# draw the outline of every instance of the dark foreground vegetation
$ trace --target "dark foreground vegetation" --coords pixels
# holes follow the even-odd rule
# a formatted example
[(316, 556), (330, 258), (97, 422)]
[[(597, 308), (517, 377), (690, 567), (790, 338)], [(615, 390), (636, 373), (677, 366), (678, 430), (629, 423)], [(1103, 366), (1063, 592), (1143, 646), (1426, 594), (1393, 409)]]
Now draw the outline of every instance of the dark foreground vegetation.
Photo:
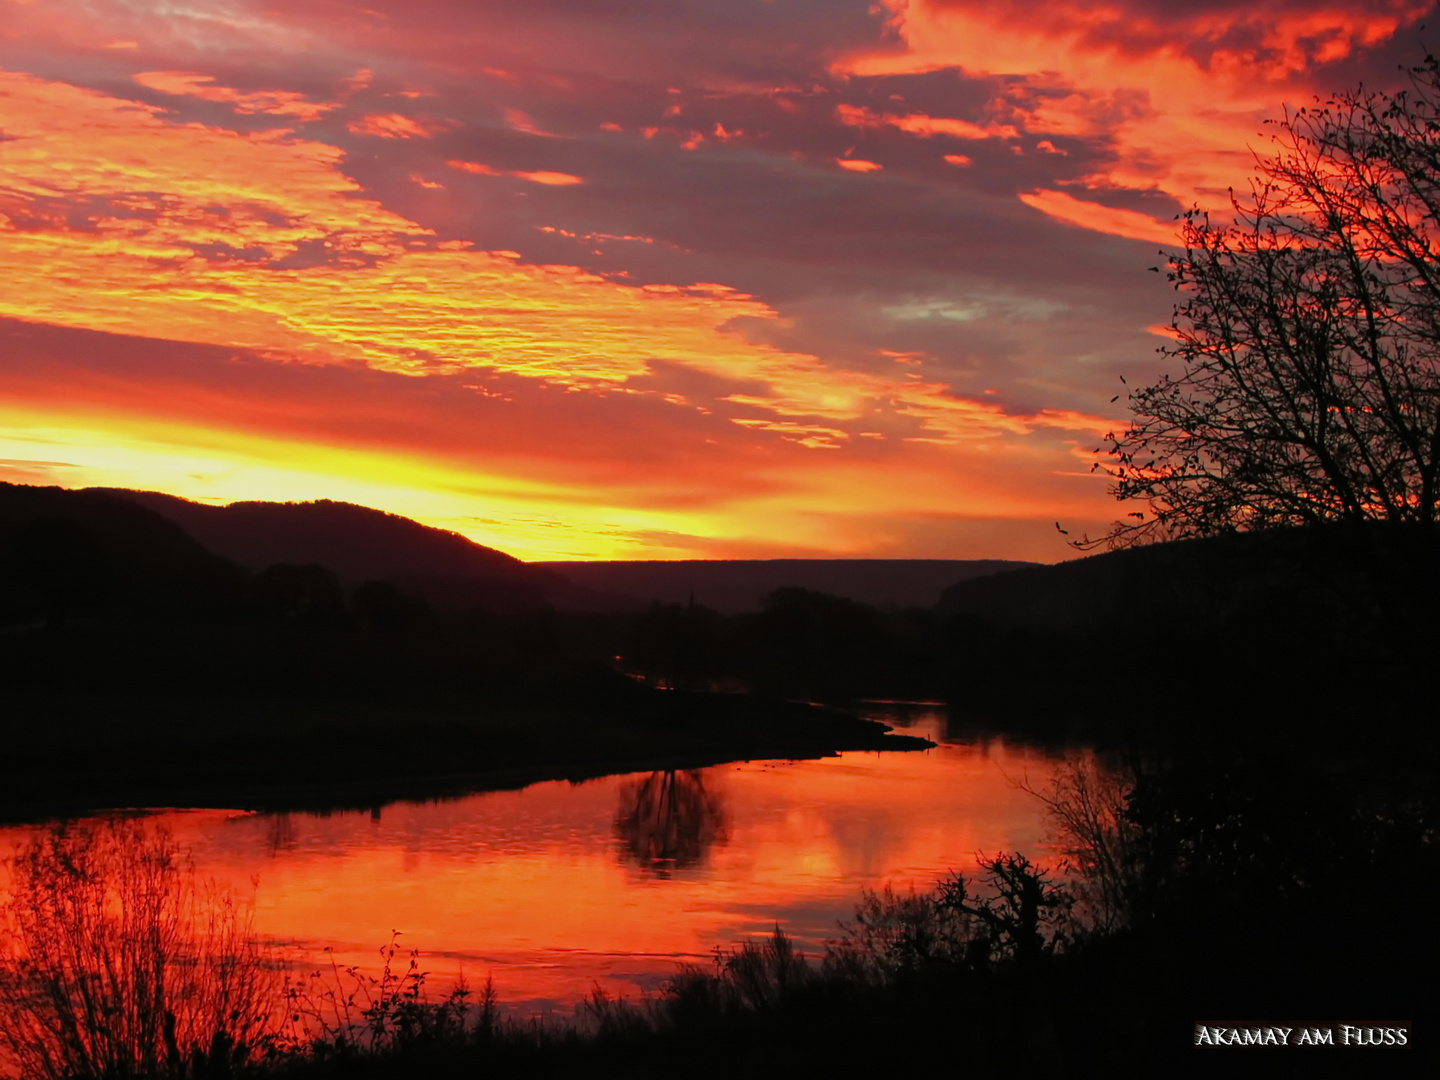
[[(974, 877), (951, 876), (923, 894), (867, 893), (821, 956), (802, 956), (781, 931), (721, 952), (710, 966), (680, 969), (662, 992), (644, 1001), (616, 1001), (596, 991), (572, 1021), (521, 1021), (505, 1015), (502, 985), (430, 996), (418, 957), (405, 969), (392, 944), (378, 971), (295, 972), (253, 939), (245, 905), (198, 882), (169, 837), (134, 818), (57, 829), (16, 853), (0, 970), (0, 1059), (26, 1080), (72, 1077), (662, 1076), (894, 1075), (950, 1061), (971, 1070), (1020, 1076), (1169, 1075), (1423, 1075), (1434, 1047), (1416, 988), (1437, 963), (1431, 891), (1437, 876), (1432, 787), (1356, 798), (1354, 789), (1278, 759), (1236, 769), (1224, 753), (1128, 767), (1073, 769), (1045, 792), (1069, 869), (1041, 868), (1015, 852), (984, 856)], [(1194, 1024), (1214, 1025), (1407, 1029), (1405, 1046), (1196, 1048)]]

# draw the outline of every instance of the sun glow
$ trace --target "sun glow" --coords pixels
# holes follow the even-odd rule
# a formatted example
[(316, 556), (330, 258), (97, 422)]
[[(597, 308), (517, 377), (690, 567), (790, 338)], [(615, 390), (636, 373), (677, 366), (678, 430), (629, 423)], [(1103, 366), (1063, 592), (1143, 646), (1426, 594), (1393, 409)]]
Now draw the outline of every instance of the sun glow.
[(225, 430), (213, 425), (157, 424), (153, 418), (97, 417), (37, 423), (34, 414), (0, 409), (0, 478), (14, 482), (58, 482), (67, 487), (155, 488), (195, 501), (222, 503), (243, 500), (302, 501), (326, 498), (386, 509), (432, 526), (449, 529), (525, 560), (622, 557), (636, 550), (635, 535), (657, 530), (702, 534), (711, 527), (703, 516), (677, 512), (646, 512), (606, 503), (584, 489), (517, 479), (512, 474), (459, 471), (447, 462), (387, 451), (273, 439)]
[(883, 0), (858, 26), (784, 10), (807, 25), (779, 63), (755, 43), (774, 40), (776, 5), (754, 5), (714, 25), (716, 3), (685, 8), (686, 32), (705, 25), (703, 59), (677, 67), (668, 23), (635, 36), (626, 15), (594, 25), (477, 4), (452, 11), (234, 2), (215, 9), (100, 0), (7, 4), (0, 53), (0, 388), (11, 424), (4, 476), (36, 482), (135, 484), (208, 499), (340, 497), (407, 514), (531, 556), (1063, 555), (1052, 521), (1101, 522), (1114, 512), (1101, 486), (1076, 476), (1076, 450), (1124, 420), (1105, 414), (1119, 368), (1151, 362), (1145, 328), (1163, 322), (1170, 297), (1138, 283), (1146, 256), (1105, 236), (1173, 247), (1173, 213), (1191, 203), (1224, 209), (1227, 185), (1245, 181), (1260, 121), (1330, 77), (1390, 57), (1423, 4), (1191, 9), (1071, 2), (1046, 5), (1044, 19), (1014, 0)]

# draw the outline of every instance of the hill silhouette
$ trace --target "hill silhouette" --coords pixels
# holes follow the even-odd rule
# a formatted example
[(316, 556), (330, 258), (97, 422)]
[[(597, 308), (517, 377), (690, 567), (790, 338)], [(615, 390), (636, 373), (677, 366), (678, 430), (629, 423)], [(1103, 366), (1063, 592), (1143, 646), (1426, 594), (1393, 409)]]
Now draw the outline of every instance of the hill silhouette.
[(937, 609), (943, 614), (975, 617), (1009, 629), (1085, 636), (1101, 633), (1120, 624), (1186, 626), (1193, 631), (1212, 630), (1248, 619), (1299, 616), (1332, 621), (1372, 613), (1382, 601), (1388, 578), (1403, 578), (1405, 593), (1435, 589), (1436, 546), (1421, 534), (1372, 538), (1369, 544), (1346, 535), (1308, 530), (1276, 530), (1152, 544), (956, 583), (944, 591)]
[(1367, 707), (1403, 713), (1413, 705), (1407, 690), (1436, 639), (1434, 612), (1440, 601), (1440, 544), (1425, 531), (1393, 529), (1364, 532), (1298, 529), (1247, 533), (1153, 544), (958, 583), (946, 590), (936, 611), (946, 626), (958, 699), (992, 698), (996, 704), (1072, 705), (1108, 685), (1110, 693), (1141, 688), (1169, 710), (1233, 709), (1235, 697), (1291, 720)]
[(438, 612), (474, 609), (525, 610), (547, 606), (613, 609), (618, 601), (577, 590), (563, 576), (476, 543), (455, 532), (427, 526), (401, 516), (353, 504), (328, 500), (293, 503), (242, 501), (223, 506), (205, 505), (158, 492), (117, 489), (89, 489), (139, 504), (169, 520), (210, 549), (256, 573), (274, 565), (322, 565), (334, 573), (347, 591), (368, 581), (388, 581), (431, 604)]
[(948, 585), (973, 578), (1039, 564), (1004, 560), (778, 559), (774, 560), (551, 562), (536, 564), (559, 572), (576, 584), (600, 593), (630, 596), (646, 603), (697, 603), (727, 615), (760, 610), (763, 597), (781, 588), (801, 588), (879, 607), (931, 608)]
[(213, 554), (171, 521), (133, 501), (98, 490), (81, 491), (0, 483), (0, 623), (40, 619), (55, 623), (71, 617), (121, 610), (131, 613), (173, 616), (214, 614), (232, 607), (243, 597), (247, 578), (239, 567)]
[[(0, 818), (81, 808), (163, 804), (240, 805), (359, 802), (643, 769), (691, 768), (736, 759), (822, 755), (844, 749), (910, 749), (928, 745), (847, 713), (752, 696), (655, 690), (615, 669), (614, 658), (635, 617), (629, 613), (564, 613), (546, 600), (570, 587), (557, 575), (404, 518), (341, 503), (198, 505), (154, 493), (0, 485), (0, 734), (8, 752), (0, 776)], [(433, 610), (399, 588), (407, 583), (443, 589), (460, 611)], [(221, 558), (161, 511), (181, 520), (236, 560)]]

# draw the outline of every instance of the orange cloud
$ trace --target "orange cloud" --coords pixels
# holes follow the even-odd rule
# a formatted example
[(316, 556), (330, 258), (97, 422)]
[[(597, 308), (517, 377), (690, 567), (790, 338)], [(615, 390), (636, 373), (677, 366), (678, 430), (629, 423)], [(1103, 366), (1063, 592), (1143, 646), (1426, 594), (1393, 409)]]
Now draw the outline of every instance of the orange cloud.
[(811, 449), (838, 449), (849, 436), (847, 432), (839, 429), (815, 425), (800, 424), (792, 421), (777, 421), (748, 418), (732, 418), (732, 423), (747, 428), (777, 432), (783, 438)]
[(578, 234), (573, 231), (549, 225), (545, 226), (537, 226), (538, 231), (549, 234), (558, 235), (578, 240), (592, 245), (613, 241), (631, 242), (652, 245), (656, 242), (652, 237), (631, 234), (591, 233)]
[[(1279, 114), (1281, 102), (1307, 104), (1313, 92), (1309, 79), (1315, 65), (1351, 56), (1416, 23), (1433, 5), (1421, 0), (1397, 0), (1364, 12), (1353, 5), (1325, 5), (1302, 11), (1271, 7), (1176, 7), (1161, 19), (1121, 4), (1066, 3), (1047, 6), (1043, 19), (1013, 0), (881, 0), (904, 48), (858, 54), (837, 65), (841, 72), (870, 75), (961, 69), (969, 76), (1002, 76), (1007, 87), (993, 105), (1017, 110), (1027, 133), (1104, 139), (1114, 148), (1114, 162), (1086, 180), (1096, 188), (1160, 189), (1181, 201), (1225, 212), (1229, 208), (1227, 188), (1243, 185), (1254, 164), (1248, 146), (1263, 147), (1262, 120)], [(1116, 232), (1117, 218), (1092, 215), (1071, 222)]]
[(471, 174), (498, 177), (513, 177), (548, 186), (566, 186), (584, 183), (583, 179), (570, 174), (548, 171), (510, 171), (500, 170), (482, 163), (453, 160), (446, 163), (451, 167)]
[(880, 170), (884, 167), (876, 162), (860, 159), (836, 158), (836, 164), (847, 171), (862, 172), (867, 172)]
[(1041, 190), (1031, 193), (1022, 193), (1019, 197), (1024, 203), (1059, 221), (1095, 231), (1129, 238), (1149, 241), (1174, 248), (1183, 246), (1176, 223), (1164, 224), (1140, 212), (1110, 207), (1076, 198), (1063, 192), (1048, 190)]
[(518, 109), (506, 109), (504, 115), (506, 124), (514, 130), (524, 133), (547, 138), (555, 138), (554, 134), (538, 126), (529, 115)]
[(954, 118), (942, 118), (919, 114), (898, 115), (877, 113), (865, 108), (843, 105), (837, 107), (838, 116), (845, 125), (866, 128), (890, 127), (926, 138), (942, 135), (974, 140), (993, 138), (1018, 138), (1020, 133), (1011, 125), (995, 124), (982, 125)]
[(1070, 431), (1083, 431), (1103, 436), (1107, 433), (1122, 430), (1127, 426), (1128, 420), (1108, 419), (1072, 410), (1044, 409), (1028, 419), (1032, 424)]
[[(8, 137), (0, 163), (0, 211), (12, 219), (3, 246), (12, 258), (21, 250), (63, 259), (114, 256), (174, 268), (195, 253), (186, 243), (259, 250), (276, 259), (294, 253), (303, 242), (326, 241), (340, 257), (400, 252), (409, 238), (427, 235), (428, 231), (368, 200), (353, 197), (360, 187), (337, 168), (344, 152), (326, 144), (289, 138), (289, 131), (243, 133), (167, 120), (159, 108), (28, 75), (0, 71), (0, 94), (6, 102), (0, 129)], [(111, 213), (95, 211), (87, 231), (22, 229), (12, 223), (43, 212), (48, 200), (112, 200)]]
[[(477, 382), (497, 372), (582, 393), (648, 394), (657, 363), (743, 385), (709, 429), (731, 433), (713, 468), (731, 475), (736, 446), (755, 450), (757, 464), (702, 506), (640, 494), (650, 471), (616, 464), (614, 478), (560, 476), (571, 464), (551, 450), (544, 468), (465, 460), (461, 438), (446, 448), (396, 444), (349, 445), (294, 430), (316, 407), (301, 401), (241, 428), (233, 400), (200, 400), (193, 388), (120, 407), (112, 386), (84, 408), (52, 388), (5, 410), (5, 459), (74, 462), (80, 482), (153, 486), (202, 497), (346, 498), (406, 513), (518, 553), (552, 557), (691, 556), (732, 552), (757, 535), (802, 552), (873, 552), (901, 542), (886, 515), (976, 514), (1024, 523), (1063, 512), (1074, 496), (1039, 477), (1054, 466), (1054, 424), (957, 395), (941, 383), (838, 368), (812, 355), (749, 341), (738, 328), (776, 322), (780, 315), (763, 302), (719, 283), (628, 285), (570, 266), (529, 264), (514, 252), (476, 250), (463, 241), (446, 241), (373, 199), (343, 172), (340, 149), (281, 130), (247, 134), (178, 120), (156, 107), (28, 75), (0, 71), (0, 279), (0, 316), (146, 338), (250, 350), (272, 358), (419, 376), (475, 369)], [(573, 183), (580, 178), (539, 172), (515, 175), (534, 183)], [(483, 176), (499, 172), (478, 162), (456, 162), (453, 167)], [(904, 470), (879, 455), (908, 454)], [(477, 499), (491, 509), (477, 522)]]
[(510, 175), (546, 186), (566, 186), (584, 183), (582, 178), (569, 174), (551, 171), (516, 171)]
[(381, 138), (428, 138), (446, 129), (447, 125), (418, 120), (399, 114), (390, 113), (365, 116), (348, 124), (348, 130), (355, 133)]
[(267, 114), (292, 117), (301, 121), (315, 120), (337, 107), (337, 103), (314, 102), (300, 94), (288, 91), (269, 91), (247, 92), (215, 85), (213, 77), (192, 73), (164, 71), (136, 73), (134, 80), (144, 86), (174, 96), (190, 96), (230, 105), (236, 112), (248, 114)]
[[(514, 252), (476, 252), (462, 242), (436, 243), (428, 231), (368, 199), (338, 170), (339, 150), (276, 132), (249, 135), (168, 121), (153, 108), (29, 76), (4, 73), (0, 91), (10, 93), (0, 190), (10, 191), (0, 232), (0, 276), (23, 285), (0, 292), (0, 315), (110, 332), (245, 348), (282, 358), (315, 362), (357, 361), (382, 370), (416, 374), (479, 367), (581, 388), (624, 384), (665, 360), (727, 379), (762, 384), (766, 391), (745, 401), (791, 421), (856, 421), (879, 410), (922, 422), (942, 440), (972, 439), (978, 431), (1024, 431), (1024, 422), (950, 394), (945, 387), (834, 369), (813, 356), (751, 343), (727, 328), (744, 319), (774, 321), (778, 315), (765, 304), (721, 284), (630, 286), (570, 267), (524, 264)], [(35, 225), (49, 198), (80, 197), (99, 207), (83, 229), (57, 218)], [(316, 265), (287, 267), (283, 259), (317, 244), (328, 256)], [(570, 182), (555, 174), (529, 174), (533, 182)], [(490, 174), (488, 165), (456, 163), (467, 171)]]
[(450, 167), (472, 174), (498, 177), (509, 176), (508, 172), (496, 169), (483, 163), (455, 160), (446, 162)]

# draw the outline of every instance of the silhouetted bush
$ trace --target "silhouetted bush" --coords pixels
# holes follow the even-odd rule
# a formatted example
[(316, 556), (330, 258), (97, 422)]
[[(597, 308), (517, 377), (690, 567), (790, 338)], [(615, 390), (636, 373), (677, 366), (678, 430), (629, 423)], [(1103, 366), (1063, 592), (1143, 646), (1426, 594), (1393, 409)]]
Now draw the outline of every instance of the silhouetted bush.
[(446, 996), (432, 1001), (425, 992), (426, 973), (419, 968), (419, 951), (411, 951), (404, 975), (396, 970), (395, 961), (398, 950), (397, 935), (380, 952), (382, 967), (379, 975), (368, 975), (355, 966), (340, 967), (332, 962), (330, 970), (293, 982), (286, 989), (286, 1009), (292, 1021), (289, 1053), (325, 1060), (410, 1054), (430, 1048), (467, 1043), (473, 1034), (492, 1032), (497, 1024), (496, 1000), (493, 984), (488, 981), (476, 1011), (469, 1004), (470, 993), (462, 978)]
[(197, 883), (169, 834), (132, 819), (112, 819), (103, 823), (58, 829), (23, 846), (12, 861), (12, 889), (2, 908), (10, 942), (0, 957), (0, 1051), (17, 1066), (22, 1080), (56, 1080), (78, 1077), (220, 1076), (278, 1049), (280, 973), (252, 935), (250, 909), (214, 887)]

